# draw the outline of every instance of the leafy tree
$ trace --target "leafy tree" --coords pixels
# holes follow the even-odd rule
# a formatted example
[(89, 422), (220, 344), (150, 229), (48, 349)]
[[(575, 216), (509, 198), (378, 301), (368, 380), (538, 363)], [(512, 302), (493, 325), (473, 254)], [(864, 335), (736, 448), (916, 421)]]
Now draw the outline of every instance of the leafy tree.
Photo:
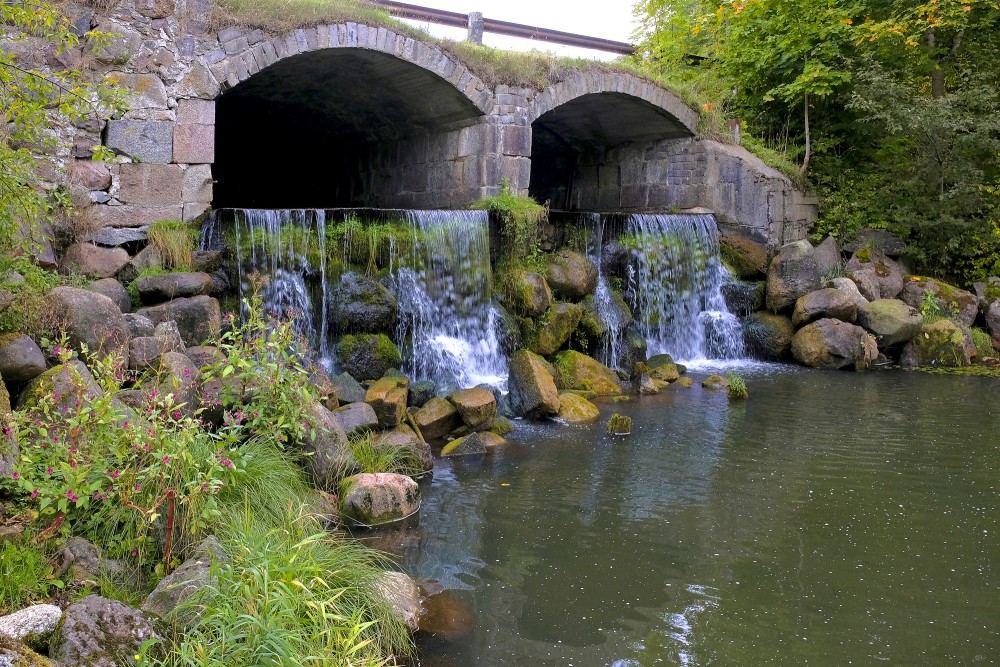
[[(57, 127), (121, 108), (122, 98), (119, 92), (107, 86), (87, 83), (79, 69), (54, 71), (33, 67), (20, 61), (15, 53), (50, 45), (58, 55), (83, 43), (89, 48), (100, 48), (109, 36), (95, 32), (87, 33), (83, 40), (71, 30), (69, 22), (50, 3), (10, 0), (0, 4), (0, 260), (31, 237), (40, 222), (48, 218), (55, 207), (68, 205), (66, 198), (41, 186), (38, 172), (39, 154), (54, 151), (58, 144)], [(96, 157), (102, 160), (110, 156), (100, 149)]]

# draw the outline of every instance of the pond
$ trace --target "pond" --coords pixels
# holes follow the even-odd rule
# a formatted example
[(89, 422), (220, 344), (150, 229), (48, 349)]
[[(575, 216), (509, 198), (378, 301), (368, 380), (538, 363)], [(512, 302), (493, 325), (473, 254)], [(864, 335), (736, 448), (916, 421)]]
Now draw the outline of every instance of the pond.
[[(552, 665), (635, 667), (649, 665), (899, 665), (992, 664), (1000, 655), (1000, 400), (998, 380), (891, 371), (862, 373), (809, 371), (775, 364), (743, 367), (752, 398), (738, 402), (706, 389), (671, 386), (659, 395), (602, 405), (602, 421), (585, 426), (519, 422), (511, 446), (486, 458), (437, 461), (433, 480), (425, 487), (419, 527), (397, 534), (401, 566), (414, 576), (432, 580), (475, 614), (475, 627), (421, 640), (423, 666)], [(634, 418), (633, 434), (626, 438), (606, 436), (603, 425), (614, 410)]]

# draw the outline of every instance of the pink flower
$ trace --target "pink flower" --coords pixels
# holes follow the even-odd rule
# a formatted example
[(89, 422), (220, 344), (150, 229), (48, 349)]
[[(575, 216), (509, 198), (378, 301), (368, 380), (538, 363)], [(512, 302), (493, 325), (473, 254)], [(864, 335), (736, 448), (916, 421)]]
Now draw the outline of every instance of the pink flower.
[(141, 484), (137, 482), (135, 485), (135, 491), (137, 491), (141, 490)]
[(13, 470), (12, 475), (13, 480), (18, 480), (20, 476), (18, 471), (14, 471)]
[(34, 489), (31, 494), (31, 498), (34, 499), (38, 497), (39, 491), (38, 489)]
[(120, 476), (120, 471), (116, 469), (111, 473), (111, 477), (112, 479), (116, 479)]
[(167, 457), (166, 454), (163, 458), (163, 463), (165, 464), (169, 463), (170, 459), (168, 455)]
[(53, 474), (53, 470), (51, 466), (46, 469), (46, 473), (51, 476)]
[(77, 467), (77, 463), (74, 459), (70, 462), (71, 468), (75, 469)]

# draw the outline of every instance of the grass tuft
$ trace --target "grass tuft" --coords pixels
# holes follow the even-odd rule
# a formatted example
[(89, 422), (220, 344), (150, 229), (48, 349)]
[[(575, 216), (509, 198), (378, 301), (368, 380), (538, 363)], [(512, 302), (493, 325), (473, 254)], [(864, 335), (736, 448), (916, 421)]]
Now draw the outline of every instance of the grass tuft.
[(738, 374), (732, 371), (729, 371), (725, 374), (728, 381), (728, 397), (733, 398), (743, 399), (749, 397), (749, 395), (744, 378)]
[(156, 249), (160, 256), (162, 266), (166, 269), (190, 269), (193, 259), (193, 252), (198, 239), (198, 231), (193, 227), (182, 221), (176, 220), (163, 220), (150, 225), (148, 232), (149, 243)]

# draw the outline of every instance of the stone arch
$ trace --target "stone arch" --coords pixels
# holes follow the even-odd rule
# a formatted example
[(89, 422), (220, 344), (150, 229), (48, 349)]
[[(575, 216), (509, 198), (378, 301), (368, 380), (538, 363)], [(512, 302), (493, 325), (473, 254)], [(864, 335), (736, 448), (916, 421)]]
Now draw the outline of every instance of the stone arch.
[[(493, 108), (493, 92), (465, 66), (438, 47), (388, 29), (350, 22), (299, 29), (269, 38), (258, 31), (247, 36), (236, 30), (219, 32), (222, 51), (228, 54), (208, 67), (222, 88), (216, 100), (215, 205), (267, 207), (337, 206), (423, 207), (465, 204), (481, 196), (483, 185), (476, 139), (484, 118)], [(278, 170), (254, 169), (263, 136), (273, 147), (293, 150), (292, 167)]]

